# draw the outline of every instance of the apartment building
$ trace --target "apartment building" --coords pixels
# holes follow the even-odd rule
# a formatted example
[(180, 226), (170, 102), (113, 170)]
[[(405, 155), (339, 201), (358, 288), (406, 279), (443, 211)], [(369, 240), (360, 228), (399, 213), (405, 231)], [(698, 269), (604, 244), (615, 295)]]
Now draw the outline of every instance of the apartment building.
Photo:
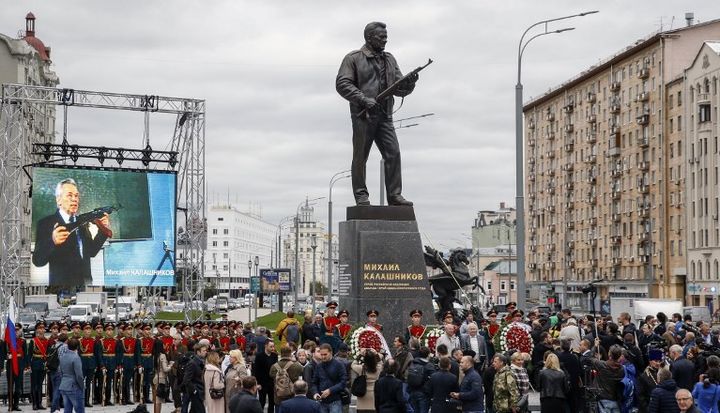
[(720, 258), (719, 193), (718, 189), (720, 160), (718, 156), (718, 105), (720, 101), (718, 93), (718, 78), (720, 78), (720, 41), (703, 43), (692, 63), (685, 72), (678, 93), (686, 97), (682, 115), (677, 115), (674, 124), (669, 122), (669, 129), (682, 129), (685, 136), (684, 147), (687, 172), (687, 177), (683, 186), (687, 194), (686, 213), (686, 228), (688, 273), (686, 290), (688, 305), (704, 305), (718, 309), (718, 292), (720, 285)]
[[(597, 282), (599, 299), (618, 297), (682, 297), (687, 273), (684, 249), (685, 208), (683, 182), (686, 165), (683, 161), (682, 130), (678, 131), (678, 115), (681, 123), (684, 115), (682, 82), (675, 81), (693, 61), (696, 52), (706, 39), (720, 38), (720, 19), (677, 29), (654, 33), (525, 104), (525, 168), (527, 224), (526, 229), (526, 276), (530, 303), (540, 302), (541, 290), (549, 291), (547, 296), (557, 296), (564, 306), (588, 309), (590, 300), (580, 290), (591, 281)], [(672, 95), (674, 101), (673, 108), (668, 104)]]

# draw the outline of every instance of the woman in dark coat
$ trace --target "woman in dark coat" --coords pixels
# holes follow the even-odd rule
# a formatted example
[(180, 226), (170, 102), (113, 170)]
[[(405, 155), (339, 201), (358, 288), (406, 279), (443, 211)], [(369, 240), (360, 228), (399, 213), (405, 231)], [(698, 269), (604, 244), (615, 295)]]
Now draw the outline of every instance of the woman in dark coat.
[(451, 363), (449, 357), (442, 357), (439, 361), (439, 366), (440, 370), (432, 374), (429, 379), (425, 384), (425, 393), (429, 395), (431, 399), (431, 412), (452, 412), (457, 410), (459, 403), (449, 397), (450, 392), (459, 392), (458, 377), (450, 372)]
[(385, 360), (381, 375), (375, 384), (374, 401), (375, 407), (375, 411), (379, 413), (406, 413), (406, 401), (403, 392), (403, 382), (396, 377), (398, 373), (398, 363), (393, 360)]
[(546, 357), (543, 370), (541, 370), (538, 376), (538, 383), (540, 394), (541, 413), (555, 413), (564, 411), (565, 400), (569, 390), (567, 383), (565, 372), (560, 369), (558, 356), (553, 353), (549, 353)]

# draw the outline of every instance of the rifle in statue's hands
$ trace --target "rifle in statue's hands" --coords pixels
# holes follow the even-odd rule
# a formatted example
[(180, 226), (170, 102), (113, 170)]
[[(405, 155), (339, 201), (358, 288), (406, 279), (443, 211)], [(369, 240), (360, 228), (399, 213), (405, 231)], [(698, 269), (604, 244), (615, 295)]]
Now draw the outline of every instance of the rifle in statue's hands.
[[(91, 211), (75, 216), (75, 222), (68, 223), (63, 225), (69, 233), (72, 233), (82, 226), (86, 225), (102, 218), (107, 214), (110, 214), (118, 210), (123, 207), (121, 205), (117, 206), (107, 206), (96, 208)], [(101, 226), (97, 226), (105, 235), (110, 238), (112, 237), (112, 231), (108, 228)]]
[[(382, 100), (383, 100), (392, 95), (399, 89), (412, 79), (415, 79), (411, 82), (417, 81), (418, 73), (421, 71), (432, 63), (433, 63), (433, 59), (428, 59), (428, 61), (425, 65), (417, 67), (417, 68), (407, 74), (384, 90), (374, 98), (378, 105)], [(366, 108), (361, 111), (358, 114), (359, 117), (365, 116), (368, 112), (369, 108)]]

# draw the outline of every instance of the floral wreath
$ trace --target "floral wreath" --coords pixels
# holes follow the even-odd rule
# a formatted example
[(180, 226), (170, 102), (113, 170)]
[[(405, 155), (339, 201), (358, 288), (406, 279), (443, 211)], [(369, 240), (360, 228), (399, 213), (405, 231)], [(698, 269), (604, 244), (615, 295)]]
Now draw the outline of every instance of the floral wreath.
[(350, 351), (352, 356), (355, 360), (360, 361), (362, 356), (361, 349), (370, 348), (374, 349), (374, 350), (379, 353), (383, 350), (382, 339), (379, 332), (373, 328), (360, 327), (354, 331), (350, 339)]
[(439, 327), (433, 329), (426, 333), (424, 340), (424, 344), (431, 350), (431, 353), (435, 353), (436, 349), (436, 343), (439, 337), (444, 334), (444, 330)]
[(505, 352), (512, 350), (516, 350), (525, 353), (531, 353), (533, 348), (533, 341), (529, 331), (518, 323), (510, 323), (500, 330), (499, 334), (500, 351)]

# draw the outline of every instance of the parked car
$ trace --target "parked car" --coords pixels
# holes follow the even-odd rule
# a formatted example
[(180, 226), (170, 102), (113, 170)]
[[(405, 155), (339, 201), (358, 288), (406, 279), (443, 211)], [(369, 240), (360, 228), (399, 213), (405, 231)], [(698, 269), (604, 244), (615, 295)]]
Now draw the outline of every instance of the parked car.
[(44, 319), (47, 323), (58, 322), (62, 322), (66, 321), (67, 315), (67, 308), (62, 307), (60, 308), (50, 310), (48, 315)]
[(38, 314), (34, 312), (23, 311), (18, 314), (18, 322), (22, 324), (23, 338), (32, 338), (35, 333), (35, 324), (40, 318)]

